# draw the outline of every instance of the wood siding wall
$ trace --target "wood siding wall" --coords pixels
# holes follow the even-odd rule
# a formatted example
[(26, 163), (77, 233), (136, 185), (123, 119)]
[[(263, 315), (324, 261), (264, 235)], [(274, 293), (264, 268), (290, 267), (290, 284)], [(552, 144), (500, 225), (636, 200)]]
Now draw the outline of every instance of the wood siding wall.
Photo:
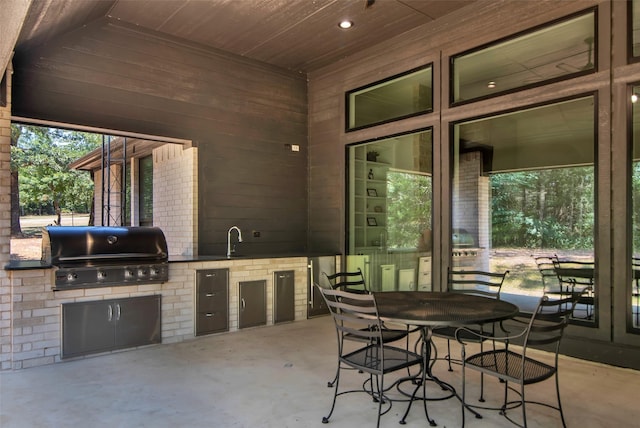
[[(372, 47), (340, 62), (309, 74), (309, 193), (316, 196), (309, 201), (310, 243), (316, 245), (345, 249), (345, 147), (352, 144), (431, 126), (434, 132), (434, 236), (433, 279), (435, 289), (441, 288), (451, 252), (450, 243), (450, 210), (449, 157), (450, 125), (454, 121), (486, 115), (586, 93), (596, 93), (598, 100), (598, 175), (597, 218), (595, 228), (600, 308), (600, 323), (597, 329), (571, 326), (564, 348), (568, 354), (588, 359), (639, 368), (640, 336), (626, 333), (624, 321), (629, 283), (628, 250), (623, 238), (612, 243), (611, 229), (625, 236), (627, 215), (611, 204), (611, 194), (623, 208), (628, 197), (623, 186), (612, 187), (612, 181), (625, 182), (623, 169), (613, 170), (611, 153), (626, 153), (626, 102), (614, 100), (616, 107), (611, 111), (611, 90), (624, 94), (627, 82), (639, 81), (640, 64), (626, 65), (626, 51), (619, 41), (626, 39), (625, 2), (580, 0), (572, 1), (543, 0), (536, 2), (478, 2), (434, 22)], [(599, 71), (594, 74), (456, 107), (449, 107), (449, 58), (453, 55), (552, 21), (594, 6), (598, 6)], [(422, 116), (352, 132), (345, 132), (345, 92), (426, 64), (434, 63), (434, 112)], [(612, 129), (611, 115), (624, 125)], [(613, 300), (622, 307), (611, 309)], [(611, 216), (611, 209), (619, 211), (615, 217)]]
[[(34, 64), (16, 57), (13, 112), (15, 116), (192, 140), (199, 149), (198, 176), (199, 254), (225, 254), (227, 229), (234, 224), (242, 228), (244, 241), (237, 251), (249, 254), (306, 250), (307, 244), (307, 116), (306, 77), (253, 61), (185, 43), (105, 19), (60, 38), (54, 45), (39, 46)], [(292, 143), (300, 146), (300, 152), (291, 152)], [(254, 238), (252, 231), (260, 232), (260, 238)]]

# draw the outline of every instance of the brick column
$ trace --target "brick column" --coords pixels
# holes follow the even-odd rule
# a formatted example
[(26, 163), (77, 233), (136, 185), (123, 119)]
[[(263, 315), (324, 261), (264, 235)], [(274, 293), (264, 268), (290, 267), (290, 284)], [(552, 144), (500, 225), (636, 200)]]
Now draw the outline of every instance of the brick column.
[(490, 186), (489, 177), (482, 175), (483, 155), (480, 151), (461, 153), (458, 168), (458, 176), (454, 186), (452, 228), (463, 228), (474, 237), (474, 244), (479, 250), (474, 256), (473, 266), (477, 269), (489, 270), (490, 228), (491, 222), (490, 209)]
[(11, 104), (11, 87), (12, 65), (10, 60), (6, 71), (7, 99), (7, 106), (0, 106), (0, 249), (0, 364), (0, 368), (5, 369), (10, 367), (12, 351), (11, 340), (11, 310), (12, 306), (11, 283), (8, 274), (3, 268), (10, 261), (10, 249), (11, 217), (10, 212), (11, 204), (10, 200), (11, 184), (10, 168)]

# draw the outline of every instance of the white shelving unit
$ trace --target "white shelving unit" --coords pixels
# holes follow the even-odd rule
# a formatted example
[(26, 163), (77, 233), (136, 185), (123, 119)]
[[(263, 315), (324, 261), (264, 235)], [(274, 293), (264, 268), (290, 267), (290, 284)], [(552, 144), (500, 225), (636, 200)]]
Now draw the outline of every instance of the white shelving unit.
[[(392, 151), (379, 148), (374, 149), (370, 146), (363, 147), (356, 148), (356, 154), (352, 160), (351, 171), (351, 179), (355, 186), (351, 202), (354, 206), (350, 223), (353, 227), (351, 250), (353, 254), (368, 254), (378, 249), (386, 247), (386, 212), (387, 172), (392, 163)], [(369, 152), (376, 150), (378, 154), (374, 160)]]

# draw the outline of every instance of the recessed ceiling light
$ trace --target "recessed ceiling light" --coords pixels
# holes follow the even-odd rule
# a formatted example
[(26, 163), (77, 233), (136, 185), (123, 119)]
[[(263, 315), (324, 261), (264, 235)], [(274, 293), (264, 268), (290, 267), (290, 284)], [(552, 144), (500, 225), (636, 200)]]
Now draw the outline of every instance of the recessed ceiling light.
[(495, 81), (492, 81), (488, 82), (488, 83), (487, 87), (492, 89), (496, 87), (496, 85)]
[(348, 20), (343, 20), (337, 25), (342, 29), (347, 29), (351, 28), (354, 24), (352, 21)]

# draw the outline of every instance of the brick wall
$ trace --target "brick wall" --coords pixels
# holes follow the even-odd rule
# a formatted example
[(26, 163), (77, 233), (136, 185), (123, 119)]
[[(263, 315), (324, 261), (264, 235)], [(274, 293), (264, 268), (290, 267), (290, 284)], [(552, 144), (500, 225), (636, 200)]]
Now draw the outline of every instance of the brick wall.
[(489, 270), (490, 226), (490, 178), (482, 175), (482, 153), (478, 151), (461, 153), (458, 168), (458, 174), (454, 180), (452, 228), (457, 229), (464, 229), (472, 235), (474, 240), (473, 246), (481, 249), (461, 256), (454, 250), (454, 264), (471, 266), (483, 270)]
[(238, 316), (239, 310), (238, 284), (242, 281), (265, 280), (267, 285), (267, 325), (273, 324), (274, 272), (293, 270), (295, 277), (295, 320), (302, 320), (307, 318), (307, 257), (293, 257), (291, 258), (231, 260), (200, 262), (170, 263), (169, 282), (162, 284), (154, 284), (108, 287), (58, 291), (52, 291), (53, 269), (18, 270), (4, 271), (9, 277), (5, 280), (13, 290), (13, 300), (7, 303), (3, 312), (3, 339), (2, 370), (19, 369), (59, 362), (61, 353), (61, 307), (65, 303), (100, 300), (160, 294), (162, 297), (162, 343), (175, 343), (195, 338), (195, 284), (196, 270), (228, 268), (230, 272), (229, 279), (229, 331), (238, 330)]
[[(10, 140), (11, 130), (10, 126), (11, 108), (11, 87), (12, 65), (10, 61), (6, 71), (7, 95), (7, 103), (5, 107), (0, 106), (0, 262), (3, 266), (10, 260), (10, 165)], [(0, 270), (0, 368), (4, 368), (9, 365), (11, 353), (11, 284), (6, 270)]]
[(184, 148), (180, 145), (174, 144), (168, 144), (153, 150), (153, 180), (154, 184), (153, 195), (153, 223), (162, 229), (167, 240), (170, 255), (192, 256), (197, 254), (198, 243), (197, 234), (197, 191), (197, 148)]

